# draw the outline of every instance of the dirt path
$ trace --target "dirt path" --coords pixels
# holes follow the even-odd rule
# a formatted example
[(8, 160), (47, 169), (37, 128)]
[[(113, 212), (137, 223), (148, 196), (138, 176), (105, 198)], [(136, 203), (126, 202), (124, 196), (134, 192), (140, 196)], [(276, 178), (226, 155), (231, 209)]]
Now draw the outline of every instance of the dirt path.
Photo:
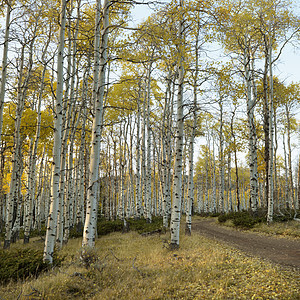
[(249, 254), (257, 256), (266, 259), (284, 266), (294, 267), (300, 269), (300, 240), (292, 240), (284, 238), (279, 238), (263, 235), (256, 233), (241, 231), (235, 229), (222, 226), (215, 223), (214, 220), (204, 219), (202, 220), (195, 220), (192, 226), (192, 230), (208, 237), (225, 242)]

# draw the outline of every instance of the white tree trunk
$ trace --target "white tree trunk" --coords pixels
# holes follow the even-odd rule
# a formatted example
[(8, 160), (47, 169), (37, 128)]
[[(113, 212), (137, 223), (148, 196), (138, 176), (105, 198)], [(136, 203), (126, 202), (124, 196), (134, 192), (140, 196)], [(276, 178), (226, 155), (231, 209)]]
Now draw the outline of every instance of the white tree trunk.
[(23, 170), (22, 160), (21, 155), (22, 157), (22, 140), (20, 132), (22, 115), (23, 114), (24, 106), (27, 90), (32, 68), (32, 64), (33, 46), (35, 38), (31, 40), (29, 51), (29, 64), (27, 69), (27, 73), (24, 80), (23, 80), (25, 68), (24, 65), (25, 44), (22, 45), (21, 54), (20, 71), (18, 83), (17, 94), (17, 102), (15, 123), (14, 140), (12, 160), (12, 169), (10, 187), (9, 195), (7, 200), (6, 223), (5, 228), (6, 230), (5, 235), (4, 248), (9, 248), (12, 235), (13, 219), (14, 203), (17, 203), (19, 195), (18, 186), (20, 184)]
[(60, 195), (59, 194), (60, 171), (61, 149), (61, 140), (62, 118), (62, 110), (63, 88), (64, 83), (63, 80), (63, 63), (65, 35), (66, 15), (66, 10), (67, 0), (61, 0), (60, 26), (59, 39), (58, 53), (57, 62), (57, 85), (55, 107), (54, 130), (53, 160), (52, 171), (52, 181), (51, 192), (50, 207), (48, 219), (45, 243), (44, 252), (44, 261), (53, 264), (53, 256), (55, 241), (57, 225), (57, 221), (59, 200)]
[[(183, 135), (184, 120), (183, 117), (183, 99), (184, 77), (184, 69), (183, 60), (184, 58), (182, 53), (183, 49), (179, 50), (179, 64), (177, 105), (177, 121), (175, 154), (174, 175), (173, 198), (172, 210), (171, 217), (171, 224), (170, 228), (171, 234), (171, 241), (170, 246), (173, 250), (179, 248), (180, 221), (181, 217), (182, 189), (182, 169)], [(181, 19), (179, 25), (179, 38), (182, 43), (184, 35), (183, 33), (184, 29), (183, 22), (184, 24), (184, 18), (181, 14)], [(183, 9), (183, 0), (181, 0), (180, 4), (181, 12)]]
[[(33, 214), (33, 205), (35, 197), (36, 179), (36, 161), (38, 145), (40, 136), (41, 126), (41, 108), (43, 95), (45, 84), (45, 77), (47, 68), (47, 64), (44, 62), (44, 58), (49, 45), (50, 40), (48, 40), (42, 56), (42, 60), (44, 63), (44, 67), (42, 72), (41, 81), (39, 92), (39, 95), (37, 107), (37, 121), (35, 139), (34, 143), (33, 148), (30, 154), (29, 166), (28, 183), (28, 191), (26, 196), (28, 204), (28, 211), (25, 215), (24, 230), (24, 244), (29, 243), (29, 238)], [(36, 210), (40, 209), (37, 205)]]
[(140, 128), (141, 114), (140, 103), (141, 89), (139, 85), (138, 97), (137, 102), (137, 116), (136, 135), (137, 135), (136, 140), (136, 177), (135, 175), (136, 183), (135, 203), (136, 207), (136, 217), (138, 220), (141, 216), (141, 205), (142, 205), (140, 180), (141, 180), (140, 167), (140, 154), (141, 156), (140, 149)]
[(269, 131), (270, 129), (269, 135), (270, 133), (269, 140), (269, 170), (268, 174), (269, 178), (269, 184), (268, 203), (267, 222), (270, 223), (273, 221), (274, 201), (274, 190), (273, 169), (273, 149), (274, 145), (273, 138), (274, 133), (273, 118), (273, 82), (272, 61), (272, 47), (270, 44), (269, 53), (269, 66), (270, 70), (269, 81), (270, 86), (269, 89), (270, 89), (269, 96)]
[(6, 1), (7, 5), (6, 15), (5, 32), (3, 48), (2, 67), (1, 73), (0, 94), (0, 143), (1, 145), (1, 140), (3, 121), (3, 117), (4, 101), (5, 97), (6, 77), (7, 69), (8, 65), (7, 61), (8, 57), (8, 48), (10, 29), (10, 18), (12, 9), (11, 5), (12, 1), (8, 0)]
[(145, 197), (146, 217), (147, 223), (151, 223), (152, 221), (151, 208), (151, 176), (152, 172), (151, 167), (151, 138), (150, 117), (150, 104), (151, 86), (152, 56), (149, 64), (147, 78), (147, 93), (146, 91), (147, 99), (147, 114), (146, 118), (147, 136), (147, 157), (146, 162), (147, 160), (146, 173), (146, 183), (145, 188), (146, 186)]
[[(244, 57), (244, 61), (245, 77), (247, 89), (247, 114), (248, 118), (249, 138), (249, 147), (250, 157), (249, 161), (250, 171), (250, 196), (251, 208), (254, 212), (257, 210), (258, 200), (258, 184), (257, 163), (257, 159), (256, 130), (254, 118), (254, 112), (256, 101), (256, 94), (255, 87), (251, 85), (254, 81), (253, 74), (251, 76), (250, 67), (250, 57), (249, 53), (245, 50)], [(254, 99), (252, 99), (252, 87), (254, 92), (253, 93)]]
[(220, 118), (219, 137), (219, 166), (220, 170), (219, 175), (219, 211), (222, 213), (226, 212), (225, 211), (224, 199), (225, 179), (225, 175), (224, 156), (224, 146), (223, 127), (223, 107), (222, 100), (221, 98), (219, 103), (220, 113)]
[[(96, 196), (98, 188), (99, 173), (100, 151), (101, 131), (103, 116), (103, 104), (105, 87), (105, 83), (107, 63), (107, 50), (108, 44), (109, 22), (109, 10), (110, 2), (109, 0), (105, 0), (103, 10), (103, 30), (102, 39), (100, 47), (100, 63), (99, 86), (94, 83), (94, 90), (96, 86), (95, 105), (92, 132), (92, 145), (90, 161), (90, 177), (87, 201), (86, 216), (84, 228), (82, 246), (94, 247), (95, 243), (95, 239), (97, 222), (97, 208), (98, 202)], [(98, 48), (100, 35), (100, 0), (97, 0), (95, 31), (95, 64), (97, 64), (99, 60)]]

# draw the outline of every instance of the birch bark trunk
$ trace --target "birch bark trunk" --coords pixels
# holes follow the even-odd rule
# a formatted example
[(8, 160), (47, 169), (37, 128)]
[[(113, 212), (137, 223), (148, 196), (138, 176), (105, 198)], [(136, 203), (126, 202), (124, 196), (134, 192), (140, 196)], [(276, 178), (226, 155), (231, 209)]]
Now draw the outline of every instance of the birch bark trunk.
[(274, 200), (274, 190), (273, 169), (273, 158), (274, 160), (273, 151), (274, 144), (273, 141), (274, 132), (273, 119), (273, 97), (274, 99), (273, 92), (273, 81), (272, 50), (271, 38), (270, 37), (269, 56), (269, 87), (270, 91), (269, 92), (269, 167), (268, 174), (269, 178), (268, 181), (269, 185), (268, 198), (268, 205), (267, 220), (268, 224), (272, 222), (273, 222)]
[(54, 127), (54, 135), (52, 177), (51, 195), (49, 215), (48, 218), (46, 235), (44, 251), (44, 261), (53, 264), (53, 256), (55, 241), (57, 225), (58, 207), (60, 194), (59, 196), (60, 167), (61, 153), (61, 140), (62, 118), (62, 106), (64, 78), (63, 77), (64, 48), (65, 38), (66, 14), (66, 10), (67, 0), (61, 0), (60, 24), (59, 41), (57, 63), (57, 85), (55, 106)]
[[(171, 217), (171, 224), (170, 228), (171, 234), (171, 238), (170, 249), (179, 249), (179, 240), (180, 226), (181, 212), (182, 194), (181, 196), (182, 188), (182, 163), (183, 141), (183, 126), (184, 122), (183, 115), (183, 99), (184, 77), (184, 68), (183, 61), (184, 59), (182, 51), (182, 44), (179, 47), (179, 70), (177, 102), (177, 123), (176, 137), (175, 156), (174, 175), (173, 198), (172, 210)], [(179, 38), (182, 43), (184, 38), (184, 17), (182, 14), (180, 17), (179, 30)], [(180, 7), (182, 13), (184, 0), (180, 0)]]
[[(41, 126), (41, 107), (43, 94), (45, 86), (45, 77), (47, 68), (47, 64), (45, 61), (45, 57), (50, 41), (48, 40), (45, 47), (43, 52), (42, 59), (44, 66), (42, 73), (37, 107), (37, 124), (34, 144), (32, 150), (30, 154), (29, 171), (28, 180), (28, 191), (27, 193), (28, 211), (25, 215), (24, 230), (24, 244), (29, 242), (30, 231), (32, 222), (33, 212), (33, 205), (35, 197), (36, 181), (36, 161), (38, 145), (40, 136)], [(40, 208), (36, 207), (36, 211)]]
[[(33, 47), (36, 35), (34, 35), (30, 43), (29, 50), (29, 64), (27, 68), (27, 73), (23, 73), (25, 72), (24, 60), (25, 60), (25, 49), (26, 43), (22, 45), (21, 53), (20, 66), (20, 71), (17, 90), (17, 98), (16, 115), (15, 122), (14, 139), (12, 159), (12, 169), (10, 187), (9, 195), (7, 200), (6, 223), (5, 228), (6, 230), (5, 235), (4, 248), (10, 248), (10, 241), (12, 237), (13, 221), (14, 204), (18, 202), (21, 195), (18, 190), (20, 184), (23, 171), (22, 154), (22, 139), (20, 131), (21, 125), (22, 114), (23, 114), (26, 95), (31, 74), (33, 62), (32, 60), (33, 54)], [(25, 74), (26, 74), (25, 79), (23, 79)]]
[(220, 118), (219, 137), (219, 166), (220, 170), (219, 179), (219, 209), (221, 213), (225, 212), (224, 198), (225, 180), (225, 175), (224, 156), (224, 146), (223, 127), (223, 107), (222, 100), (221, 98), (219, 104), (220, 114)]
[(250, 169), (250, 197), (251, 207), (252, 211), (256, 211), (258, 203), (258, 183), (257, 162), (257, 142), (255, 122), (254, 116), (254, 112), (256, 101), (256, 94), (254, 84), (254, 80), (253, 73), (251, 73), (250, 68), (251, 58), (249, 53), (245, 47), (244, 56), (244, 67), (246, 84), (247, 92), (247, 111), (249, 134), (249, 145), (250, 159), (249, 163)]
[(185, 231), (186, 235), (191, 235), (192, 213), (192, 205), (194, 205), (194, 146), (196, 130), (197, 122), (197, 89), (198, 85), (197, 84), (199, 70), (199, 55), (198, 46), (199, 26), (198, 29), (198, 33), (196, 38), (195, 49), (195, 72), (194, 76), (193, 97), (193, 123), (191, 131), (189, 146), (189, 161), (188, 184), (188, 193), (186, 215), (186, 229)]
[(153, 54), (152, 52), (151, 60), (149, 64), (147, 78), (147, 115), (146, 119), (147, 135), (147, 165), (146, 170), (147, 168), (146, 175), (146, 191), (145, 195), (146, 219), (147, 223), (151, 223), (152, 221), (151, 206), (151, 176), (152, 172), (151, 167), (151, 138), (150, 117), (150, 106), (151, 80), (152, 64), (152, 60)]
[(292, 158), (291, 139), (291, 132), (290, 115), (290, 111), (288, 107), (288, 105), (286, 102), (285, 107), (287, 123), (287, 138), (288, 158), (288, 183), (290, 194), (290, 201), (288, 201), (292, 204), (290, 206), (295, 210), (296, 205), (295, 204), (294, 184), (293, 178), (292, 165)]
[(6, 76), (8, 64), (7, 62), (8, 58), (8, 48), (10, 29), (10, 18), (12, 9), (11, 4), (12, 1), (8, 0), (6, 2), (7, 7), (6, 14), (5, 32), (4, 39), (3, 49), (2, 66), (1, 74), (0, 95), (0, 145), (1, 143), (2, 130), (3, 122), (3, 118), (4, 100), (5, 96), (6, 80)]
[(109, 14), (110, 0), (104, 0), (103, 15), (103, 28), (102, 39), (99, 54), (100, 34), (100, 0), (97, 0), (96, 20), (95, 29), (95, 62), (96, 66), (100, 61), (99, 84), (94, 82), (94, 88), (95, 106), (92, 131), (92, 145), (90, 163), (90, 177), (87, 201), (86, 217), (83, 235), (82, 247), (94, 247), (95, 243), (96, 228), (97, 222), (97, 206), (98, 202), (96, 196), (96, 192), (98, 188), (99, 172), (101, 131), (103, 116), (103, 105), (105, 85), (107, 62), (108, 32), (109, 34)]
[(140, 182), (141, 178), (140, 169), (141, 169), (140, 164), (140, 154), (141, 156), (140, 149), (140, 133), (141, 113), (140, 103), (141, 93), (141, 88), (140, 83), (139, 81), (139, 86), (137, 104), (137, 118), (136, 133), (137, 137), (136, 142), (136, 170), (135, 183), (136, 187), (135, 200), (136, 210), (135, 208), (136, 214), (136, 218), (140, 220), (141, 214), (141, 204), (142, 206), (141, 200), (142, 202), (141, 195), (141, 189)]

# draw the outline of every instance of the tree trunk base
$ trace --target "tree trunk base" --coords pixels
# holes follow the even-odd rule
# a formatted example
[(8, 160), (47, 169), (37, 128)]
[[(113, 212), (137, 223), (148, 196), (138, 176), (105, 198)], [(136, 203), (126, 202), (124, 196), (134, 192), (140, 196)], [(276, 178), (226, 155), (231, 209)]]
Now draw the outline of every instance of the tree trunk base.
[(19, 231), (15, 231), (17, 232), (13, 232), (12, 235), (11, 239), (11, 243), (16, 243), (16, 241), (20, 239), (19, 235)]
[(174, 250), (178, 250), (179, 248), (179, 244), (174, 243), (170, 243), (169, 246), (169, 250), (173, 251)]
[(186, 223), (185, 232), (186, 237), (187, 236), (191, 236), (191, 229)]
[(9, 249), (10, 247), (10, 240), (5, 240), (4, 243), (3, 249)]
[(27, 236), (28, 235), (24, 235), (24, 241), (23, 239), (24, 244), (28, 244), (29, 242), (29, 237), (30, 239), (29, 235)]
[(122, 233), (128, 233), (130, 229), (129, 226), (129, 224), (126, 220), (123, 225), (123, 228)]

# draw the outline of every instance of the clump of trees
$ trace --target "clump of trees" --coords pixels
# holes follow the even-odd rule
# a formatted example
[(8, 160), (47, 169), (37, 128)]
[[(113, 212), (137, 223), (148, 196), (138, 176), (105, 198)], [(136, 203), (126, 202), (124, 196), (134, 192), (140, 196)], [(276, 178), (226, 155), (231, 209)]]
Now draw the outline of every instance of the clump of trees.
[(55, 243), (60, 247), (69, 240), (70, 230), (83, 230), (83, 247), (94, 247), (98, 214), (109, 220), (120, 219), (125, 230), (131, 218), (144, 218), (151, 224), (153, 216), (162, 216), (164, 228), (170, 227), (172, 248), (179, 248), (179, 229), (182, 212), (186, 215), (186, 233), (191, 234), (191, 213), (222, 213), (249, 209), (255, 212), (260, 207), (267, 208), (267, 220), (272, 223), (274, 212), (279, 213), (286, 208), (298, 210), (300, 197), (300, 158), (293, 145), (293, 140), (299, 136), (298, 112), (300, 95), (300, 83), (287, 83), (274, 75), (274, 68), (287, 44), (299, 40), (299, 19), (293, 12), (293, 3), (284, 0), (222, 1), (171, 1), (157, 6), (151, 16), (134, 26), (130, 18), (135, 2), (97, 1), (93, 4), (77, 0), (55, 2), (4, 0), (0, 12), (6, 22), (1, 34), (2, 50), (0, 105), (1, 166), (0, 183), (0, 223), (5, 249), (18, 238), (20, 230), (24, 230), (24, 243), (28, 243), (31, 230), (47, 226), (44, 261), (52, 262)]

